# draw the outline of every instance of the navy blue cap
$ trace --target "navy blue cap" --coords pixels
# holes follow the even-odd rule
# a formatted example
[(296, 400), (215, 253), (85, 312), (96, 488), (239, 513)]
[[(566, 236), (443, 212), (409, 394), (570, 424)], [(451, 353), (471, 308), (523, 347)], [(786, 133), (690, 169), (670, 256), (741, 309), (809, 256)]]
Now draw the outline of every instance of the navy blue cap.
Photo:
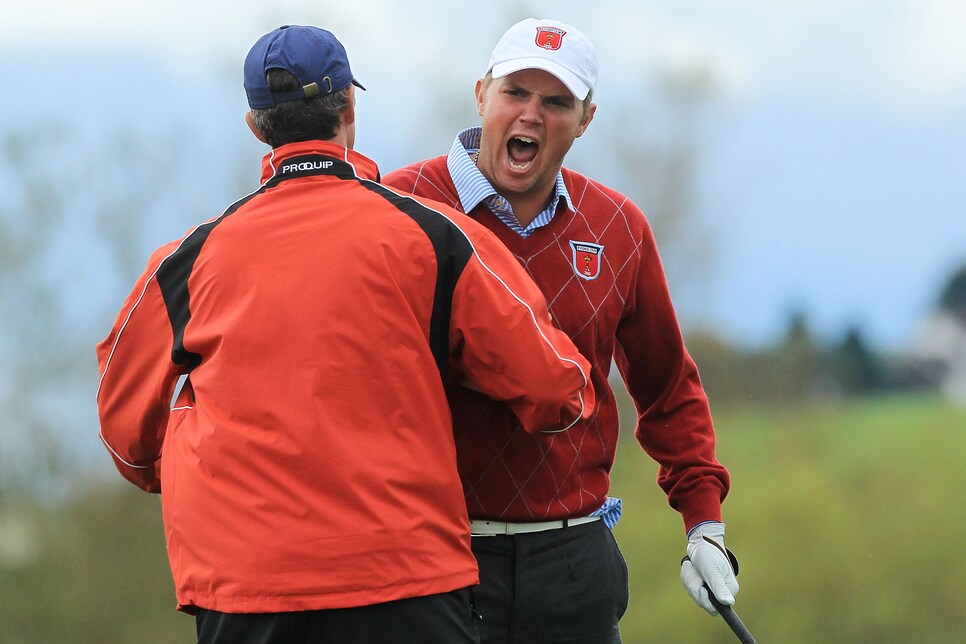
[[(261, 37), (250, 50), (244, 65), (244, 84), (250, 107), (254, 109), (270, 108), (279, 103), (339, 92), (352, 84), (365, 89), (352, 75), (344, 47), (331, 32), (312, 26), (285, 25)], [(274, 95), (270, 92), (266, 75), (269, 69), (282, 69), (292, 74), (302, 87), (298, 90)]]

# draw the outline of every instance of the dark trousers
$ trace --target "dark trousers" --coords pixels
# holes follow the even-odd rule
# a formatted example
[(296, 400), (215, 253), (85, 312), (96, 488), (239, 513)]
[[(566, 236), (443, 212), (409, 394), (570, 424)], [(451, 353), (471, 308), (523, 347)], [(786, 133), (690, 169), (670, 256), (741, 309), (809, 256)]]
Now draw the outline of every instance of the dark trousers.
[(475, 644), (479, 644), (478, 617), (473, 607), (473, 594), (469, 588), (451, 592), (353, 608), (258, 614), (235, 614), (199, 609), (196, 618), (198, 644)]
[(601, 520), (587, 524), (535, 533), (472, 537), (472, 548), (480, 567), (481, 584), (473, 590), (476, 606), (480, 616), (481, 644), (616, 644), (621, 641), (618, 623), (628, 605), (628, 581), (627, 568), (613, 535)]

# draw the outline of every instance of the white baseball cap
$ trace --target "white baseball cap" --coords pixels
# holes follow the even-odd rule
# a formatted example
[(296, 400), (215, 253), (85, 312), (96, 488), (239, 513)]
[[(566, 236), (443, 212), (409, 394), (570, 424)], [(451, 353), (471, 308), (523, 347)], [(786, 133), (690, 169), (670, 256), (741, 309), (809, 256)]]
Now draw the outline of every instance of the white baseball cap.
[(576, 28), (556, 20), (527, 18), (511, 26), (496, 45), (491, 55), (487, 71), (496, 79), (524, 69), (541, 69), (552, 74), (565, 84), (578, 100), (584, 100), (596, 84), (598, 76), (598, 62), (595, 48), (589, 39)]

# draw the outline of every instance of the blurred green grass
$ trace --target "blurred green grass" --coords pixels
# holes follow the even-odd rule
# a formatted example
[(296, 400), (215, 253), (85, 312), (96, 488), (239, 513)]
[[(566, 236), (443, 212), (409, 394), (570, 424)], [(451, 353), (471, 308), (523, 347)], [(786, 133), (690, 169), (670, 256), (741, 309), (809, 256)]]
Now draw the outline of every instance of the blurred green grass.
[[(953, 408), (934, 397), (895, 397), (800, 407), (746, 407), (715, 412), (719, 457), (732, 471), (733, 488), (724, 508), (728, 543), (742, 562), (737, 610), (760, 642), (925, 643), (963, 641), (966, 630), (966, 560), (961, 549), (966, 539), (966, 463), (966, 410)], [(7, 492), (0, 496), (0, 642), (152, 643), (194, 641), (194, 619), (174, 611), (173, 586), (166, 562), (158, 496), (145, 495), (119, 479), (111, 483), (79, 482), (71, 503), (44, 506)], [(678, 580), (679, 562), (684, 553), (683, 524), (655, 483), (656, 468), (626, 428), (622, 433), (611, 492), (624, 500), (625, 514), (615, 531), (630, 569), (631, 600), (621, 627), (626, 644), (737, 641), (722, 620), (710, 617), (693, 604)], [(624, 427), (629, 429), (633, 414), (625, 397), (622, 408)]]
[[(728, 544), (741, 560), (737, 611), (760, 642), (966, 642), (966, 611), (961, 600), (966, 592), (966, 559), (960, 550), (966, 537), (966, 468), (966, 410), (953, 408), (934, 397), (897, 397), (795, 408), (748, 408), (717, 413), (718, 457), (732, 471), (732, 491), (724, 506)], [(621, 626), (626, 643), (735, 641), (724, 622), (696, 609), (676, 577), (684, 547), (683, 526), (654, 482), (655, 467), (642, 455), (629, 432), (623, 434), (611, 492), (624, 498), (625, 516), (615, 530), (631, 572), (631, 604)]]

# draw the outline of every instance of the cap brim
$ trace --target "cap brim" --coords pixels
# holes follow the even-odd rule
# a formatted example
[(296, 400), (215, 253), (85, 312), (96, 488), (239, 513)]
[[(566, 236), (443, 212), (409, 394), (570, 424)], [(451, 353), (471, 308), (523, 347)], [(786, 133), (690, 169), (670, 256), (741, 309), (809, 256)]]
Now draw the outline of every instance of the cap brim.
[(578, 100), (585, 100), (590, 90), (589, 86), (564, 67), (554, 62), (541, 58), (520, 58), (493, 65), (490, 71), (493, 78), (500, 78), (521, 70), (530, 69), (540, 69), (553, 75), (561, 81)]
[(351, 80), (352, 84), (361, 89), (366, 92), (366, 88), (358, 81), (354, 78)]

